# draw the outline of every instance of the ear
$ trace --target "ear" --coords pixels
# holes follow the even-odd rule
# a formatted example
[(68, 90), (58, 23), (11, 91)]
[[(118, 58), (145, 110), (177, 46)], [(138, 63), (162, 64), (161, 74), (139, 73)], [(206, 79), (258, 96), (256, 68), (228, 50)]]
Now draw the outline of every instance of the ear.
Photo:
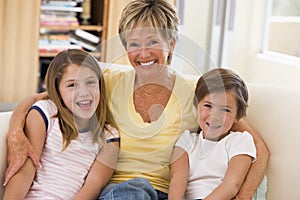
[(176, 41), (173, 37), (169, 42), (169, 51), (171, 54), (174, 50), (176, 43)]

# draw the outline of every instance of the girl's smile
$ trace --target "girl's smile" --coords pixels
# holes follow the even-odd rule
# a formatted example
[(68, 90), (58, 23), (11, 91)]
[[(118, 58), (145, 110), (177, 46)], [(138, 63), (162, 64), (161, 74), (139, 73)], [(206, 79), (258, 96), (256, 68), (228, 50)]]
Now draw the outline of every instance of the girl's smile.
[[(77, 120), (77, 122), (81, 121), (81, 122), (85, 121), (87, 123), (94, 114), (99, 103), (100, 96), (99, 83), (98, 77), (97, 77), (95, 72), (89, 68), (84, 66), (70, 65), (65, 72), (59, 85), (59, 88), (62, 99), (66, 107), (73, 113)], [(81, 129), (86, 127), (78, 127)]]
[(199, 116), (198, 123), (203, 132), (204, 137), (208, 139), (217, 140), (221, 138), (227, 134), (232, 127), (233, 123), (238, 122), (236, 117), (237, 113), (237, 106), (236, 99), (235, 95), (233, 91), (226, 91), (224, 92), (218, 92), (206, 95), (203, 100), (200, 101), (198, 105), (198, 114)]

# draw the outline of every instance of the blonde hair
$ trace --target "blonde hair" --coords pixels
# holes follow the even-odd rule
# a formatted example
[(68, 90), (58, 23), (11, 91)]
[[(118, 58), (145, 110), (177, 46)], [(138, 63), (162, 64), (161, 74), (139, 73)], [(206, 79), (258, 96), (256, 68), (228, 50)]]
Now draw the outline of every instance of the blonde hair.
[[(175, 7), (166, 0), (136, 0), (129, 3), (124, 9), (122, 13), (121, 18), (119, 22), (119, 34), (122, 44), (126, 49), (127, 43), (127, 35), (137, 24), (141, 24), (147, 27), (152, 28), (160, 32), (163, 37), (167, 40), (172, 40), (170, 39), (178, 40), (178, 31), (179, 19), (177, 15)], [(171, 63), (172, 55), (169, 55), (167, 62), (169, 64)]]
[(78, 136), (78, 131), (74, 122), (74, 118), (73, 114), (65, 105), (61, 97), (59, 89), (59, 85), (66, 70), (68, 66), (74, 64), (80, 66), (88, 67), (95, 72), (98, 78), (99, 82), (100, 98), (99, 103), (96, 109), (95, 114), (90, 121), (90, 125), (93, 136), (93, 141), (98, 142), (103, 141), (104, 135), (105, 122), (107, 113), (105, 91), (105, 86), (104, 81), (100, 67), (97, 61), (94, 57), (83, 51), (78, 49), (71, 49), (59, 52), (51, 62), (47, 71), (46, 78), (46, 86), (49, 98), (54, 102), (57, 107), (57, 114), (52, 117), (57, 117), (59, 121), (60, 128), (62, 133), (63, 141), (63, 150), (65, 150), (72, 140), (76, 139)]

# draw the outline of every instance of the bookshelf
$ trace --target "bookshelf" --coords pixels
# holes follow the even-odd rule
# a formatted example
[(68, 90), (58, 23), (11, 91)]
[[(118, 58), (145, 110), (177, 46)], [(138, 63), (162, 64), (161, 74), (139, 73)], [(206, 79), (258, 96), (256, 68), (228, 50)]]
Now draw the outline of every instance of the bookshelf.
[(100, 61), (105, 61), (105, 47), (102, 42), (106, 40), (107, 32), (107, 24), (109, 0), (41, 0), (40, 19), (39, 50), (39, 75), (38, 92), (44, 91), (44, 80), (48, 65), (56, 54), (64, 49), (77, 48), (85, 50), (91, 53), (94, 57)]

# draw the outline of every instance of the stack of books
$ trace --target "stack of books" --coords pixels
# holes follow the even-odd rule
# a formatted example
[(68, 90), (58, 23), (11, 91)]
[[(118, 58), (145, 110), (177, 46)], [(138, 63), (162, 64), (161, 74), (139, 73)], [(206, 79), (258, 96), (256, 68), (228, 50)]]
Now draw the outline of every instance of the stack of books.
[(41, 9), (40, 22), (41, 26), (78, 26), (79, 24), (77, 17), (76, 18), (77, 13), (83, 12), (83, 8), (79, 6), (77, 1), (63, 0), (43, 0), (42, 2)]
[(49, 34), (45, 34), (40, 36), (39, 45), (39, 52), (42, 53), (50, 52), (53, 53), (57, 53), (61, 51), (66, 49), (73, 48), (81, 49), (81, 46), (76, 45), (72, 45), (70, 41), (70, 37), (68, 33), (65, 34), (61, 33), (51, 33)]
[(80, 5), (81, 0), (43, 0), (41, 6), (40, 25), (41, 29), (40, 29), (39, 52), (51, 52), (55, 53), (65, 49), (72, 48), (83, 48), (78, 45), (73, 45), (70, 41), (70, 33), (69, 29), (73, 27), (73, 29), (79, 26), (79, 22), (77, 17), (77, 13), (84, 11)]

